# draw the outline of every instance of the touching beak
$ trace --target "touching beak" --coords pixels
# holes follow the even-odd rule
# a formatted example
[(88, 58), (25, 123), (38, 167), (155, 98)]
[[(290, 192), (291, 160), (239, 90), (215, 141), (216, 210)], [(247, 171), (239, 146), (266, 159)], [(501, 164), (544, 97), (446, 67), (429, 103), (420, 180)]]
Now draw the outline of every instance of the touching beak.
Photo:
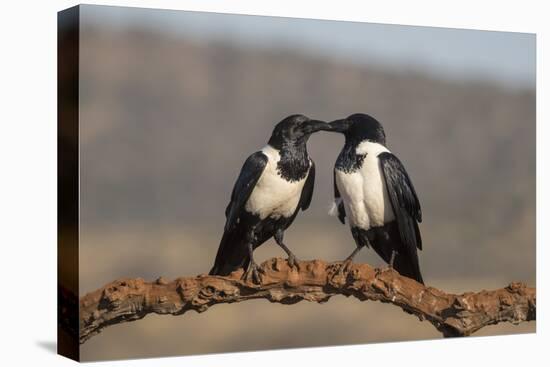
[(332, 129), (331, 125), (326, 122), (318, 120), (310, 120), (305, 123), (304, 130), (306, 134), (310, 134), (319, 131), (323, 130), (324, 131), (329, 131)]
[(338, 119), (340, 120), (335, 120), (329, 123), (330, 128), (328, 131), (336, 132), (341, 133), (345, 133), (349, 127), (349, 122), (345, 119)]

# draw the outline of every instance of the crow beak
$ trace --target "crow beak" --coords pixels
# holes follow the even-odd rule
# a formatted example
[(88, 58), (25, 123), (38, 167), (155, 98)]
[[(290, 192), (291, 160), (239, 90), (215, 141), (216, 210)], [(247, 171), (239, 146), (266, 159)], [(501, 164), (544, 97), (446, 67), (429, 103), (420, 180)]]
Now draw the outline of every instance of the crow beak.
[(323, 130), (324, 131), (330, 131), (331, 129), (331, 125), (330, 125), (326, 122), (318, 120), (308, 120), (304, 125), (304, 131), (306, 134), (310, 134), (319, 131)]
[(349, 127), (349, 123), (348, 123), (347, 119), (338, 119), (340, 120), (335, 120), (329, 123), (330, 129), (326, 131), (329, 131), (341, 133), (345, 133)]

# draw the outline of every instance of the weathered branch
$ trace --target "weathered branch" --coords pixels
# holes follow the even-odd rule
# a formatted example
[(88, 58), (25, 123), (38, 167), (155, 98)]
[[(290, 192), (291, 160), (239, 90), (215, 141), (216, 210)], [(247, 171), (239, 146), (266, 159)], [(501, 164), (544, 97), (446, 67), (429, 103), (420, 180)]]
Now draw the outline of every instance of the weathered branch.
[(275, 258), (261, 264), (261, 285), (241, 280), (242, 270), (227, 277), (200, 275), (196, 277), (179, 278), (169, 282), (162, 277), (151, 283), (139, 278), (116, 280), (99, 289), (84, 296), (80, 301), (80, 344), (102, 331), (105, 327), (123, 322), (138, 320), (150, 313), (180, 315), (189, 310), (204, 312), (212, 305), (264, 298), (272, 302), (291, 304), (304, 300), (322, 303), (339, 294), (354, 297), (361, 301), (374, 300), (393, 304), (400, 307), (406, 312), (416, 315), (421, 320), (428, 320), (445, 336), (468, 336), (485, 326), (505, 322), (519, 323), (536, 319), (536, 290), (521, 283), (512, 283), (505, 288), (490, 291), (470, 292), (458, 295), (446, 293), (431, 287), (426, 287), (389, 269), (375, 269), (366, 264), (354, 264), (341, 274), (337, 273), (340, 263), (328, 263), (319, 260), (298, 262), (297, 269), (290, 268), (286, 260)]

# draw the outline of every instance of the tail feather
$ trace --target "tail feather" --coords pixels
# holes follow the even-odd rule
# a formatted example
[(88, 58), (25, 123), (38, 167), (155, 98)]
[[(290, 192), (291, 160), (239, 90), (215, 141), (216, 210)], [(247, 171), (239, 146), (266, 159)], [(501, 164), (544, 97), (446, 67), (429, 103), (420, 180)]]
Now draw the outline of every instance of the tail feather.
[[(419, 283), (424, 284), (424, 282), (421, 274), (418, 260), (418, 256), (411, 256), (405, 252), (399, 252), (399, 250), (394, 259), (393, 268), (400, 274), (407, 277), (414, 279)], [(390, 264), (391, 258), (392, 248), (388, 246), (380, 246), (375, 243), (371, 243), (374, 250), (386, 263)]]
[[(390, 263), (393, 250), (397, 251), (394, 261), (393, 266), (396, 271), (402, 275), (416, 280), (420, 283), (424, 284), (423, 278), (420, 269), (418, 256), (414, 248), (414, 252), (410, 251), (403, 245), (399, 236), (398, 227), (394, 224), (390, 224), (385, 227), (384, 232), (388, 234), (379, 236), (375, 233), (369, 241), (370, 244), (375, 251), (386, 263)], [(366, 231), (359, 231), (360, 240), (366, 241), (366, 238), (362, 238), (368, 236)]]
[(226, 276), (240, 268), (247, 268), (250, 261), (248, 250), (241, 237), (237, 230), (232, 230), (228, 231), (225, 231), (220, 242), (218, 250), (214, 264), (208, 275), (215, 275)]
[(407, 254), (403, 254), (399, 253), (395, 258), (394, 263), (394, 268), (402, 275), (414, 279), (419, 283), (424, 284), (424, 283), (419, 267), (418, 261), (418, 257), (411, 259)]

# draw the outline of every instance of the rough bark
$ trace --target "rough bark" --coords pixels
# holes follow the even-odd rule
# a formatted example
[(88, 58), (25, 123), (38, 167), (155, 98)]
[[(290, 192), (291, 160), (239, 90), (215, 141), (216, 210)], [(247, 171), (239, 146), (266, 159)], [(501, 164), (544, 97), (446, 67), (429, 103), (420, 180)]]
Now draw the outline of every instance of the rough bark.
[(376, 269), (366, 264), (353, 264), (342, 273), (338, 273), (339, 263), (329, 263), (319, 260), (298, 262), (297, 268), (290, 268), (286, 260), (275, 258), (261, 264), (261, 284), (255, 284), (250, 281), (241, 280), (242, 271), (238, 271), (227, 277), (201, 275), (194, 277), (184, 277), (169, 281), (161, 277), (153, 282), (146, 282), (141, 278), (116, 280), (99, 289), (84, 296), (80, 301), (80, 344), (84, 342), (108, 326), (124, 322), (138, 320), (150, 313), (179, 315), (191, 310), (203, 312), (213, 305), (221, 303), (230, 303), (262, 298), (272, 302), (290, 305), (303, 300), (323, 303), (335, 295), (353, 296), (361, 301), (372, 300), (393, 304), (423, 320), (431, 322), (445, 337), (468, 336), (485, 326), (505, 322), (519, 323), (536, 319), (536, 289), (521, 283), (512, 283), (504, 288), (490, 291), (468, 292), (459, 295), (449, 294), (432, 287), (426, 287), (409, 278), (401, 276), (393, 269)]

